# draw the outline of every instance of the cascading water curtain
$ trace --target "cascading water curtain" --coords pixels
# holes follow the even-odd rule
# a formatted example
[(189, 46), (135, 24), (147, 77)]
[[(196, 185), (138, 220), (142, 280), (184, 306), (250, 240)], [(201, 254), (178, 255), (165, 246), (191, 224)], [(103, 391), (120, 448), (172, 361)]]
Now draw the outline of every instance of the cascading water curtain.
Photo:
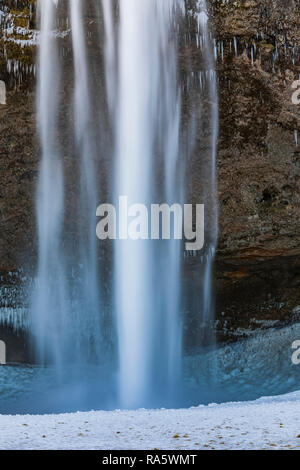
[[(106, 75), (108, 99), (115, 136), (115, 201), (121, 196), (126, 196), (130, 205), (138, 202), (148, 205), (158, 202), (183, 203), (185, 195), (184, 160), (179, 156), (181, 103), (180, 90), (177, 69), (177, 47), (180, 12), (185, 12), (185, 2), (178, 0), (143, 0), (136, 2), (129, 0), (119, 0), (119, 24), (114, 16), (113, 3), (108, 0), (103, 0), (104, 15), (106, 28)], [(119, 344), (120, 384), (121, 404), (126, 407), (149, 406), (165, 403), (169, 405), (176, 403), (181, 375), (182, 341), (182, 321), (180, 317), (181, 297), (181, 245), (175, 241), (157, 244), (150, 241), (116, 241), (115, 254), (115, 281), (114, 288)], [(207, 89), (209, 106), (206, 110), (208, 121), (211, 128), (210, 157), (205, 169), (203, 198), (209, 218), (208, 238), (203, 266), (203, 279), (200, 312), (203, 324), (213, 319), (212, 284), (212, 267), (217, 239), (218, 215), (216, 189), (216, 148), (218, 124), (218, 110), (213, 41), (209, 28), (206, 1), (195, 2), (197, 7), (197, 38), (201, 43), (204, 71), (209, 83)]]
[(219, 124), (218, 119), (218, 101), (217, 84), (215, 68), (215, 52), (211, 32), (209, 28), (209, 18), (207, 12), (206, 0), (200, 0), (198, 6), (199, 11), (197, 20), (198, 24), (198, 30), (201, 40), (200, 47), (201, 45), (204, 67), (204, 74), (206, 85), (205, 89), (208, 96), (210, 105), (207, 111), (209, 116), (208, 120), (210, 129), (210, 143), (209, 147), (210, 151), (209, 160), (204, 171), (206, 181), (203, 195), (205, 206), (208, 210), (209, 217), (207, 239), (208, 239), (205, 256), (204, 279), (202, 290), (202, 322), (204, 328), (214, 320), (214, 297), (212, 289), (212, 270), (215, 254), (218, 237), (218, 202), (217, 187), (216, 162), (218, 131)]
[[(39, 233), (39, 257), (36, 288), (34, 292), (32, 308), (33, 330), (37, 345), (38, 361), (63, 366), (67, 364), (91, 362), (99, 364), (101, 353), (101, 326), (100, 289), (98, 275), (97, 241), (95, 231), (95, 215), (98, 202), (94, 162), (97, 158), (96, 140), (91, 107), (91, 97), (92, 89), (89, 85), (89, 65), (86, 52), (86, 34), (83, 18), (83, 2), (76, 0), (69, 1), (72, 39), (74, 84), (73, 98), (69, 106), (73, 109), (67, 143), (70, 157), (74, 158), (74, 168), (79, 168), (77, 185), (76, 214), (77, 226), (72, 229), (75, 246), (75, 252), (64, 242), (71, 239), (65, 224), (66, 212), (66, 194), (69, 189), (64, 179), (63, 138), (61, 115), (63, 90), (65, 84), (61, 76), (63, 68), (58, 51), (58, 7), (60, 3), (49, 0), (41, 0), (38, 5), (41, 24), (38, 76), (38, 116), (40, 139), (42, 152), (37, 199), (37, 214)], [(72, 272), (76, 272), (76, 280), (72, 279)]]
[[(106, 31), (106, 65), (108, 100), (111, 110), (115, 139), (115, 177), (114, 182), (115, 202), (121, 196), (126, 197), (129, 205), (140, 203), (150, 208), (150, 204), (164, 202), (171, 204), (181, 202), (183, 197), (183, 183), (178, 156), (179, 145), (180, 96), (177, 74), (177, 47), (176, 20), (181, 2), (170, 0), (143, 0), (138, 2), (119, 0), (119, 23), (115, 29), (112, 2), (103, 0)], [(161, 403), (171, 403), (175, 397), (181, 369), (181, 321), (179, 317), (181, 248), (179, 241), (168, 241), (163, 244), (141, 240), (136, 241), (118, 240), (115, 247), (115, 278), (114, 288), (119, 346), (120, 392), (121, 405), (125, 407), (152, 406)], [(160, 184), (157, 180), (157, 170), (162, 176)]]
[(69, 0), (72, 31), (72, 39), (74, 62), (75, 85), (74, 94), (74, 116), (76, 153), (80, 161), (79, 196), (78, 219), (82, 217), (86, 225), (85, 233), (81, 233), (79, 224), (79, 262), (81, 266), (81, 283), (77, 295), (79, 299), (78, 308), (78, 321), (77, 330), (87, 334), (80, 336), (83, 344), (79, 346), (79, 351), (83, 351), (87, 357), (92, 357), (94, 361), (100, 362), (101, 351), (100, 290), (98, 274), (97, 240), (95, 234), (95, 216), (98, 195), (95, 171), (95, 157), (97, 157), (97, 148), (93, 134), (91, 101), (93, 89), (89, 84), (87, 53), (86, 48), (86, 35), (83, 22), (83, 11), (84, 5), (81, 0)]
[(33, 330), (37, 343), (38, 360), (43, 363), (47, 361), (59, 363), (63, 354), (63, 346), (58, 333), (64, 325), (64, 320), (67, 315), (65, 271), (63, 261), (63, 254), (61, 250), (62, 230), (64, 202), (64, 185), (63, 170), (61, 160), (61, 151), (58, 141), (58, 127), (60, 72), (56, 40), (53, 34), (56, 24), (55, 3), (51, 0), (43, 0), (38, 3), (41, 25), (38, 72), (38, 91), (37, 95), (38, 111), (38, 122), (42, 154), (37, 195), (37, 209), (39, 248), (39, 258), (37, 278), (37, 285), (34, 293), (32, 309)]
[[(113, 177), (109, 182), (108, 193), (113, 195), (113, 202), (117, 207), (121, 196), (131, 208), (128, 217), (136, 217), (144, 204), (150, 210), (151, 204), (185, 204), (187, 186), (185, 145), (182, 141), (182, 89), (178, 71), (178, 50), (180, 23), (189, 13), (183, 0), (93, 0), (86, 3), (82, 0), (55, 1), (39, 0), (39, 12), (41, 24), (38, 76), (38, 119), (41, 148), (41, 159), (37, 201), (39, 255), (36, 288), (33, 293), (32, 310), (33, 332), (36, 339), (39, 362), (55, 364), (59, 370), (69, 364), (91, 363), (105, 366), (107, 345), (102, 323), (102, 295), (103, 263), (99, 263), (96, 229), (96, 211), (100, 196), (99, 175), (103, 170), (99, 135), (102, 109), (98, 101), (102, 80), (102, 52), (102, 47), (89, 48), (93, 22), (87, 22), (84, 7), (96, 9), (101, 5), (104, 19), (105, 35), (104, 61), (106, 84), (105, 106), (109, 109), (109, 123), (112, 136), (110, 166)], [(118, 405), (127, 408), (162, 406), (176, 406), (182, 402), (182, 343), (183, 321), (181, 314), (182, 298), (182, 240), (126, 240), (121, 224), (121, 237), (114, 242), (113, 280), (111, 290), (111, 322), (116, 330), (118, 363), (118, 386), (113, 382), (113, 390), (119, 395)], [(198, 7), (197, 34), (208, 84), (206, 98), (199, 104), (210, 124), (210, 153), (204, 174), (205, 186), (203, 197), (209, 214), (208, 239), (204, 269), (200, 311), (204, 321), (213, 315), (211, 284), (212, 263), (217, 240), (216, 149), (218, 122), (215, 64), (206, 3), (200, 0)], [(65, 66), (64, 53), (58, 56), (57, 33), (61, 11), (70, 13), (67, 22), (72, 43), (71, 59)], [(68, 199), (72, 199), (76, 222), (71, 231), (68, 222), (73, 218), (66, 213), (70, 205)], [(96, 374), (105, 389), (109, 387), (98, 368)], [(76, 198), (70, 189), (70, 179), (76, 187)]]

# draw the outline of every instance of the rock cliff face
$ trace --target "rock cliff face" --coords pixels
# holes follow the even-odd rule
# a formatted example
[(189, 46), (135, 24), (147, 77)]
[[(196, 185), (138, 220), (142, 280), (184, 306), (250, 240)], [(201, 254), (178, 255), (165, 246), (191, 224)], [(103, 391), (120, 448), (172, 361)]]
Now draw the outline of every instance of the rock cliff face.
[[(300, 76), (300, 0), (232, 0), (224, 1), (210, 0), (209, 4), (216, 43), (220, 107), (220, 130), (218, 160), (218, 185), (220, 212), (220, 233), (215, 272), (217, 328), (220, 339), (244, 335), (257, 328), (283, 324), (298, 319), (300, 314), (300, 156), (298, 142), (300, 127), (300, 106), (292, 103), (293, 84)], [(35, 1), (0, 1), (2, 25), (0, 35), (0, 80), (5, 81), (7, 89), (7, 106), (0, 105), (0, 167), (1, 175), (0, 198), (0, 265), (3, 283), (7, 272), (34, 265), (36, 247), (34, 197), (38, 170), (38, 145), (35, 128), (35, 52), (37, 37), (35, 30)], [(197, 47), (181, 45), (179, 53), (179, 65), (181, 73), (199, 70), (199, 56)], [(197, 288), (199, 281), (199, 258), (188, 258), (185, 263), (184, 279), (188, 288)], [(192, 348), (200, 334), (196, 315), (190, 319), (195, 335), (187, 341)], [(190, 197), (194, 200), (198, 190), (197, 173), (190, 182)], [(68, 46), (68, 35), (61, 37), (62, 48)], [(186, 0), (191, 11), (195, 6), (195, 0)], [(6, 302), (2, 295), (2, 306)]]
[[(300, 121), (300, 106), (292, 103), (293, 82), (299, 79), (300, 67), (299, 56), (300, 34), (300, 1), (253, 0), (249, 1), (210, 2), (218, 53), (217, 68), (219, 80), (220, 110), (220, 131), (218, 161), (218, 172), (220, 219), (220, 235), (216, 266), (217, 326), (221, 337), (224, 333), (234, 337), (246, 334), (260, 326), (272, 326), (299, 319), (300, 254), (299, 195), (300, 157), (298, 140)], [(192, 260), (187, 268), (188, 279), (194, 278), (197, 284), (197, 261)], [(193, 64), (197, 67), (197, 52)]]

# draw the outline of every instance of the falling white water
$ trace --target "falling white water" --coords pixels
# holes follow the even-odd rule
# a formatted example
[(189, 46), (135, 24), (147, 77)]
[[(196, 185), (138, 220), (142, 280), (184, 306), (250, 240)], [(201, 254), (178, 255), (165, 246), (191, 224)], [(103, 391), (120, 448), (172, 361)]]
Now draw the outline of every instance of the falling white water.
[(58, 333), (63, 325), (65, 316), (67, 315), (65, 274), (61, 246), (63, 212), (64, 204), (63, 173), (60, 151), (57, 137), (59, 97), (60, 71), (58, 64), (57, 45), (52, 32), (55, 27), (55, 5), (53, 0), (40, 0), (39, 5), (41, 28), (39, 56), (38, 95), (37, 97), (39, 131), (42, 151), (37, 199), (37, 208), (39, 247), (39, 261), (37, 277), (37, 287), (34, 293), (32, 309), (34, 334), (37, 340), (38, 359), (43, 362), (48, 361), (59, 363), (62, 355), (62, 345)]
[[(64, 63), (58, 59), (57, 40), (54, 34), (59, 7), (55, 0), (40, 0), (41, 38), (39, 53), (38, 96), (38, 119), (42, 152), (37, 202), (39, 237), (39, 258), (36, 289), (33, 296), (32, 317), (40, 361), (64, 366), (69, 363), (105, 361), (105, 342), (101, 318), (101, 292), (98, 274), (99, 266), (96, 241), (96, 209), (99, 202), (97, 172), (101, 158), (98, 138), (99, 126), (96, 116), (100, 115), (95, 84), (101, 85), (101, 75), (96, 75), (87, 46), (88, 32), (83, 10), (84, 0), (68, 0), (72, 38), (74, 89), (68, 90), (61, 78)], [(185, 164), (181, 140), (181, 88), (178, 73), (177, 54), (179, 23), (186, 3), (181, 0), (118, 0), (102, 0), (106, 36), (105, 55), (105, 70), (108, 106), (113, 139), (113, 159), (114, 177), (109, 189), (117, 205), (120, 196), (127, 196), (128, 206), (139, 204), (185, 203), (186, 185)], [(143, 406), (177, 406), (182, 375), (182, 331), (181, 306), (182, 246), (180, 240), (128, 240), (125, 233), (115, 242), (111, 317), (115, 320), (118, 342), (118, 366), (120, 406), (128, 408)], [(198, 40), (203, 58), (202, 93), (208, 94), (199, 105), (207, 114), (210, 130), (209, 158), (203, 177), (205, 181), (204, 201), (208, 215), (207, 243), (204, 255), (202, 293), (200, 310), (204, 322), (213, 315), (212, 292), (212, 264), (217, 240), (216, 151), (218, 116), (214, 50), (205, 1), (199, 1)], [(71, 240), (66, 222), (68, 202), (68, 174), (64, 177), (65, 155), (68, 151), (68, 159), (74, 158), (74, 179), (77, 189), (74, 205), (78, 222), (71, 233), (73, 252), (65, 241)], [(62, 128), (62, 109), (72, 110), (68, 130), (68, 149), (62, 148), (65, 137)], [(138, 213), (128, 213), (129, 218), (137, 216), (141, 207), (136, 207)]]
[(214, 297), (212, 289), (212, 270), (218, 236), (218, 203), (217, 188), (216, 161), (218, 130), (218, 99), (215, 66), (214, 48), (209, 27), (209, 19), (205, 0), (199, 0), (198, 5), (198, 31), (202, 38), (203, 46), (202, 51), (204, 66), (208, 72), (208, 96), (210, 105), (208, 110), (210, 127), (210, 158), (205, 170), (204, 202), (207, 219), (208, 228), (206, 236), (207, 240), (207, 246), (205, 255), (204, 270), (204, 279), (202, 287), (202, 321), (204, 326), (214, 318)]
[[(109, 104), (114, 97), (114, 112), (117, 117), (114, 122), (116, 147), (115, 200), (122, 195), (127, 196), (129, 205), (136, 203), (150, 204), (154, 202), (181, 203), (183, 196), (183, 190), (178, 169), (180, 100), (177, 76), (177, 41), (175, 30), (176, 9), (182, 3), (171, 0), (143, 0), (135, 3), (130, 0), (120, 0), (120, 21), (118, 35), (113, 28), (113, 14), (110, 2), (103, 0), (106, 29), (106, 67)], [(116, 243), (115, 262), (115, 291), (119, 347), (120, 395), (122, 406), (129, 407), (143, 406), (155, 403), (155, 399), (170, 400), (180, 375), (181, 345), (181, 328), (179, 315), (181, 250), (179, 242), (170, 241), (163, 245), (141, 240), (135, 241), (122, 240)], [(160, 188), (156, 178), (159, 166), (163, 181)], [(112, 60), (116, 53), (118, 58), (117, 64)], [(118, 36), (118, 43), (113, 39)]]
[(78, 216), (79, 222), (84, 221), (86, 226), (78, 225), (79, 232), (84, 228), (83, 233), (79, 233), (79, 251), (78, 255), (81, 268), (81, 282), (77, 291), (78, 305), (79, 313), (76, 318), (75, 331), (83, 344), (79, 344), (79, 354), (83, 353), (94, 360), (99, 361), (100, 357), (101, 341), (100, 302), (98, 274), (98, 262), (95, 229), (95, 214), (97, 206), (97, 196), (94, 161), (97, 151), (93, 136), (91, 101), (89, 82), (85, 35), (83, 20), (83, 10), (84, 2), (80, 0), (70, 0), (70, 6), (75, 79), (74, 102), (75, 145), (77, 154), (80, 160), (80, 182)]
[(114, 21), (114, 17), (113, 10), (114, 0), (102, 0), (102, 1), (105, 29), (106, 42), (105, 49), (105, 71), (106, 75), (107, 95), (108, 104), (112, 120), (115, 116), (117, 99), (117, 65), (118, 57), (116, 40), (115, 36)]
[[(115, 30), (112, 4), (107, 0), (103, 0), (106, 35), (106, 74), (108, 101), (114, 126), (116, 147), (115, 200), (121, 195), (127, 196), (128, 204), (141, 203), (149, 205), (154, 202), (182, 203), (185, 195), (184, 166), (179, 155), (179, 138), (181, 102), (177, 72), (177, 50), (178, 12), (184, 10), (184, 2), (173, 0), (143, 0), (138, 2), (119, 0), (119, 27)], [(141, 240), (133, 241), (124, 240), (116, 243), (115, 262), (115, 292), (119, 346), (120, 390), (122, 407), (135, 407), (155, 404), (155, 398), (160, 398), (160, 403), (174, 403), (181, 373), (182, 341), (182, 328), (180, 315), (181, 283), (181, 245), (175, 241), (155, 244)], [(210, 103), (209, 120), (212, 124), (211, 139), (211, 156), (206, 176), (205, 200), (210, 217), (209, 234), (204, 266), (204, 277), (200, 310), (204, 322), (213, 312), (211, 283), (213, 259), (217, 237), (217, 211), (215, 161), (218, 123), (216, 82), (214, 68), (214, 52), (208, 24), (208, 15), (205, 2), (199, 1), (198, 31), (203, 47), (204, 66), (209, 78), (208, 94)]]
[[(96, 150), (88, 75), (89, 68), (86, 53), (86, 36), (83, 23), (82, 0), (71, 0), (69, 4), (71, 20), (74, 67), (74, 97), (73, 108), (74, 114), (69, 131), (69, 151), (74, 157), (74, 167), (80, 168), (77, 186), (76, 214), (77, 224), (72, 235), (76, 249), (71, 254), (64, 243), (66, 238), (65, 219), (66, 202), (64, 196), (67, 187), (63, 177), (63, 153), (60, 147), (62, 139), (59, 113), (62, 103), (60, 99), (63, 83), (59, 80), (63, 65), (59, 62), (57, 40), (55, 33), (57, 15), (57, 3), (52, 0), (42, 0), (39, 4), (41, 23), (41, 38), (39, 52), (38, 98), (38, 120), (42, 153), (37, 200), (37, 214), (39, 233), (39, 256), (36, 289), (34, 290), (32, 310), (34, 335), (37, 343), (38, 360), (43, 363), (53, 363), (59, 366), (64, 366), (69, 363), (100, 362), (101, 335), (100, 289), (98, 279), (98, 262), (95, 229), (95, 216), (97, 204), (97, 197), (94, 162)], [(72, 279), (72, 272), (76, 272), (76, 280)]]

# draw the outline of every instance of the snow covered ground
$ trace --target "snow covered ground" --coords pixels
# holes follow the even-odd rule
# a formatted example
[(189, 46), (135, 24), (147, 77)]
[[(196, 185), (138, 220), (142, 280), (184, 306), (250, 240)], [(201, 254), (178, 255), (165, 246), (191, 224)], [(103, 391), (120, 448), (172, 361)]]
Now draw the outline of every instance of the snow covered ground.
[(87, 413), (35, 416), (0, 416), (0, 449), (65, 449), (146, 450), (161, 449), (165, 450), (208, 449), (289, 449), (300, 450), (300, 391), (291, 394), (270, 398), (262, 398), (257, 401), (204, 406), (187, 409), (169, 410), (107, 411), (92, 411)]

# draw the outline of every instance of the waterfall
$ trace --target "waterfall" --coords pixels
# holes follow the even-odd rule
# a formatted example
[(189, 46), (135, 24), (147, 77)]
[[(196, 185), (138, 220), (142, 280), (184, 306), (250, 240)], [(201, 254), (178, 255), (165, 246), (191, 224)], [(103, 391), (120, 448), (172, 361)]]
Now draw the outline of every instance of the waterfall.
[(37, 278), (37, 285), (33, 299), (32, 312), (33, 330), (37, 343), (38, 358), (41, 362), (50, 361), (59, 363), (63, 354), (61, 341), (58, 334), (67, 314), (65, 270), (61, 245), (64, 204), (64, 181), (61, 157), (61, 151), (58, 140), (58, 126), (60, 73), (57, 46), (53, 32), (56, 23), (55, 8), (54, 0), (42, 0), (39, 5), (41, 28), (39, 56), (39, 71), (37, 100), (38, 106), (38, 120), (42, 157), (41, 155), (40, 171), (37, 195), (37, 208), (39, 251), (39, 260)]
[[(112, 29), (113, 20), (111, 2), (103, 1), (107, 36), (106, 43), (106, 59), (108, 98), (114, 97), (115, 168), (114, 189), (116, 202), (119, 196), (126, 196), (129, 204), (143, 203), (149, 207), (152, 202), (179, 203), (183, 198), (182, 181), (178, 156), (179, 146), (180, 96), (177, 74), (177, 38), (175, 25), (178, 3), (171, 0), (146, 0), (135, 2), (128, 0), (119, 0), (120, 18), (117, 32)], [(179, 316), (181, 250), (178, 240), (158, 243), (142, 240), (118, 240), (115, 247), (115, 274), (114, 293), (116, 300), (117, 327), (119, 343), (120, 399), (123, 407), (134, 407), (155, 404), (155, 398), (170, 400), (175, 394), (176, 384), (180, 376), (181, 350), (181, 322)], [(117, 63), (113, 66), (112, 53), (117, 54)], [(157, 181), (159, 177), (158, 168), (161, 173), (161, 181)]]
[[(76, 153), (80, 160), (79, 203), (78, 211), (79, 229), (79, 263), (81, 267), (81, 281), (79, 292), (77, 291), (79, 311), (78, 316), (78, 324), (75, 331), (83, 333), (79, 336), (83, 342), (79, 347), (79, 352), (99, 362), (101, 354), (100, 292), (98, 272), (97, 240), (95, 234), (95, 214), (97, 206), (97, 194), (95, 174), (95, 159), (97, 155), (97, 150), (93, 133), (93, 128), (90, 90), (88, 72), (88, 64), (86, 54), (85, 37), (82, 6), (81, 0), (70, 0), (70, 6), (74, 63), (75, 86), (74, 95), (74, 117)], [(86, 228), (83, 233), (80, 232), (83, 220)]]
[[(148, 205), (152, 202), (183, 203), (185, 195), (185, 164), (183, 156), (179, 156), (181, 101), (177, 69), (178, 13), (184, 11), (186, 3), (179, 1), (144, 0), (139, 2), (119, 0), (119, 25), (113, 30), (114, 19), (111, 1), (103, 0), (106, 35), (106, 76), (108, 97), (115, 134), (115, 199), (126, 194), (130, 203), (140, 202)], [(142, 241), (121, 240), (116, 242), (115, 259), (115, 291), (119, 348), (121, 404), (127, 407), (154, 403), (157, 396), (169, 403), (175, 400), (181, 373), (182, 342), (181, 295), (181, 246), (176, 240), (158, 244)], [(218, 218), (216, 188), (216, 148), (218, 124), (218, 112), (213, 43), (209, 28), (207, 7), (205, 1), (198, 1), (197, 32), (202, 43), (202, 51), (205, 74), (209, 77), (207, 90), (209, 105), (207, 111), (209, 124), (211, 128), (210, 159), (204, 171), (205, 187), (203, 195), (209, 217), (209, 224), (203, 271), (202, 293), (199, 307), (203, 328), (213, 318), (212, 269), (217, 237)]]
[(207, 93), (210, 105), (208, 110), (210, 127), (210, 156), (205, 173), (206, 181), (204, 192), (204, 199), (206, 208), (209, 213), (209, 217), (207, 235), (207, 246), (205, 255), (204, 278), (202, 289), (202, 317), (203, 327), (205, 328), (208, 322), (211, 321), (214, 314), (214, 297), (212, 289), (212, 270), (215, 254), (218, 235), (218, 201), (217, 190), (216, 161), (218, 130), (219, 125), (218, 120), (218, 100), (213, 43), (209, 26), (209, 18), (207, 12), (206, 0), (200, 0), (198, 7), (198, 31), (202, 40), (202, 51), (204, 66), (208, 77), (206, 93)]
[[(73, 115), (69, 132), (69, 152), (74, 158), (74, 168), (79, 167), (79, 177), (77, 183), (76, 216), (78, 223), (73, 231), (72, 242), (76, 245), (75, 253), (64, 243), (71, 238), (65, 229), (66, 206), (65, 195), (67, 188), (63, 175), (64, 167), (60, 114), (62, 87), (60, 79), (62, 67), (58, 55), (57, 40), (55, 36), (57, 3), (52, 0), (42, 0), (39, 4), (41, 23), (41, 38), (39, 52), (38, 98), (38, 116), (40, 139), (42, 151), (37, 199), (37, 216), (39, 232), (39, 258), (36, 287), (33, 298), (32, 310), (34, 335), (37, 343), (38, 361), (44, 363), (52, 363), (63, 366), (69, 363), (83, 363), (90, 360), (96, 363), (100, 361), (101, 339), (100, 292), (98, 277), (98, 267), (97, 244), (95, 233), (95, 215), (97, 204), (97, 195), (94, 162), (97, 156), (96, 141), (92, 113), (84, 26), (83, 22), (82, 1), (72, 0), (69, 4), (72, 32), (74, 74)], [(77, 281), (72, 281), (72, 272), (76, 273)]]
[[(113, 266), (112, 282), (104, 287), (110, 296), (110, 323), (117, 341), (113, 344), (114, 354), (118, 357), (117, 366), (111, 373), (118, 376), (118, 387), (113, 379), (113, 389), (122, 408), (177, 406), (182, 398), (183, 321), (182, 298), (183, 242), (173, 237), (169, 240), (129, 239), (121, 221), (119, 239), (113, 241), (113, 263), (109, 258), (110, 250), (104, 251), (106, 257), (100, 261), (96, 235), (96, 211), (100, 198), (99, 176), (106, 172), (113, 175), (108, 181), (108, 193), (116, 207), (120, 197), (126, 198), (130, 211), (123, 219), (138, 217), (143, 204), (151, 214), (150, 204), (185, 205), (190, 175), (186, 174), (187, 161), (190, 157), (184, 137), (182, 121), (182, 87), (178, 61), (178, 47), (180, 39), (180, 21), (196, 12), (186, 11), (184, 0), (114, 0), (89, 1), (86, 7), (96, 9), (101, 3), (104, 22), (105, 43), (91, 52), (92, 36), (82, 0), (55, 1), (39, 0), (39, 11), (41, 25), (38, 74), (38, 125), (41, 147), (41, 159), (37, 198), (37, 214), (39, 245), (37, 277), (32, 302), (32, 320), (38, 358), (43, 364), (54, 363), (59, 369), (70, 364), (97, 364), (98, 389), (109, 387), (101, 371), (102, 365), (106, 366), (108, 345), (103, 324), (103, 292), (104, 264)], [(197, 4), (198, 10), (196, 34), (207, 84), (200, 105), (202, 125), (209, 130), (209, 141), (202, 142), (209, 156), (196, 156), (203, 161), (203, 196), (208, 217), (204, 261), (201, 266), (203, 282), (199, 285), (200, 299), (197, 309), (204, 324), (213, 317), (212, 268), (218, 233), (218, 216), (216, 188), (216, 149), (218, 126), (218, 111), (214, 51), (206, 3), (201, 0)], [(56, 33), (61, 4), (67, 5), (70, 18), (71, 54), (67, 77), (64, 57), (59, 56)], [(111, 133), (110, 148), (103, 151), (109, 154), (109, 172), (103, 163), (100, 137), (104, 120), (99, 119), (106, 106), (109, 114), (108, 123)], [(103, 80), (106, 86), (106, 99), (98, 101)], [(70, 227), (70, 206), (74, 211), (76, 222)], [(200, 125), (195, 117), (194, 127)], [(70, 188), (76, 188), (76, 195)]]

